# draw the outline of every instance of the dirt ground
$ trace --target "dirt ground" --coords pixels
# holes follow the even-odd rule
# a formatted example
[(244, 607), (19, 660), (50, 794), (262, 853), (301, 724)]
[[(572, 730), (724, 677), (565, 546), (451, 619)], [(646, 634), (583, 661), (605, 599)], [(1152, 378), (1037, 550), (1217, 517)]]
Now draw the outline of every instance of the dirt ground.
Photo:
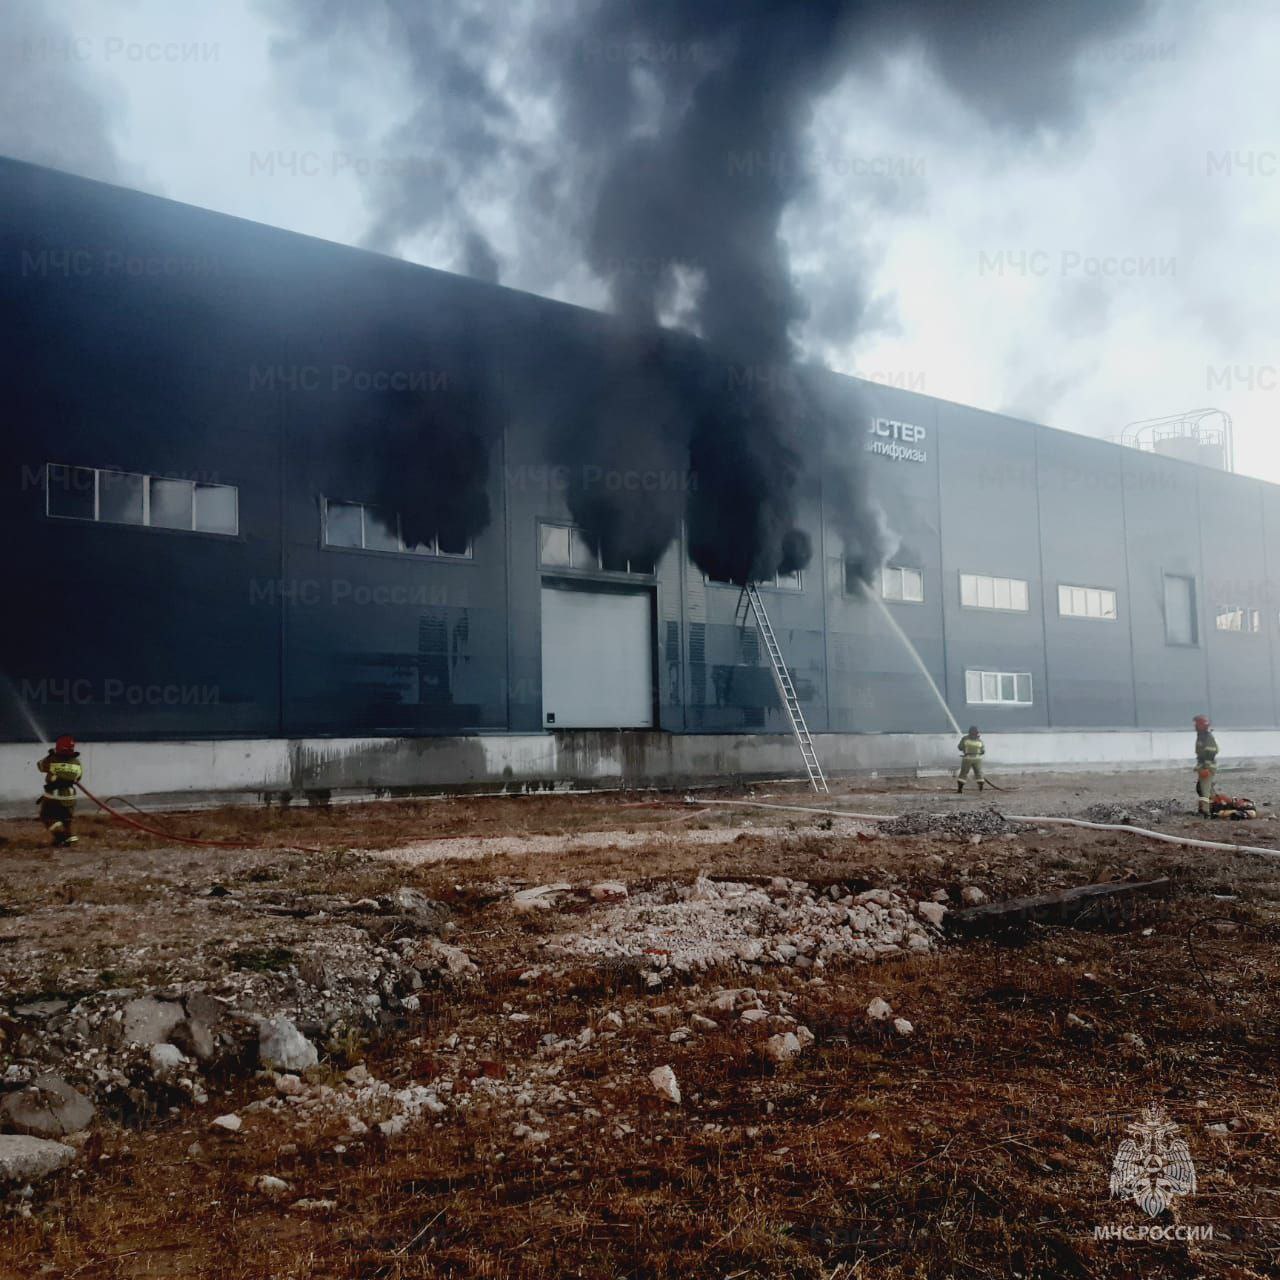
[[(286, 810), (222, 810), (147, 816), (188, 837), (253, 842), (252, 849), (183, 846), (84, 815), (77, 847), (50, 853), (35, 822), (0, 822), (0, 1037), (10, 1009), (41, 998), (73, 1001), (106, 986), (147, 991), (244, 966), (244, 956), (292, 955), (333, 924), (313, 901), (369, 902), (407, 885), (448, 906), (456, 929), (448, 937), (477, 968), (382, 1012), (378, 1032), (327, 1043), (311, 1079), (315, 1107), (266, 1106), (280, 1085), (248, 1064), (209, 1074), (207, 1102), (127, 1116), (102, 1108), (73, 1165), (10, 1202), (0, 1226), (0, 1276), (153, 1277), (877, 1277), (1266, 1277), (1280, 1274), (1280, 1121), (1276, 1083), (1280, 859), (1163, 844), (1123, 833), (1029, 825), (1004, 834), (879, 836), (874, 823), (740, 804), (816, 805), (801, 787), (773, 783), (742, 791), (459, 798)], [(668, 974), (658, 987), (599, 963), (548, 963), (548, 941), (589, 928), (613, 907), (575, 895), (544, 911), (516, 912), (511, 895), (525, 886), (623, 881), (633, 897), (656, 885), (694, 886), (699, 875), (796, 891), (778, 876), (844, 896), (879, 890), (961, 909), (966, 893), (995, 901), (1105, 881), (1170, 879), (1168, 891), (1069, 926), (1033, 925), (1009, 936), (972, 940), (944, 931), (931, 949), (841, 961)], [(1158, 822), (1161, 832), (1280, 848), (1280, 773), (1223, 772), (1220, 786), (1259, 802), (1258, 822), (1198, 820), (1186, 772), (1001, 776), (1006, 793), (957, 796), (946, 779), (843, 783), (818, 807), (864, 813), (1080, 814), (1092, 805), (1180, 797), (1187, 808)], [(1109, 1193), (1116, 1148), (1150, 1103), (1160, 1105), (1188, 1145), (1197, 1187), (1156, 1217)], [(454, 1102), (395, 1132), (354, 1130), (321, 1105), (358, 1064), (399, 1091), (449, 1076)], [(782, 1064), (761, 1053), (769, 1037), (804, 1026), (814, 1042)], [(1199, 1239), (1094, 1238), (1111, 1227), (1199, 1228)], [(659, 1096), (648, 1073), (669, 1064), (680, 1085), (678, 1105)], [(876, 997), (912, 1026), (907, 1034), (866, 1014)], [(0, 1077), (16, 1057), (14, 1034), (0, 1041)], [(242, 1116), (238, 1133), (210, 1129), (216, 1115)], [(263, 1175), (280, 1179), (288, 1193), (264, 1192)]]

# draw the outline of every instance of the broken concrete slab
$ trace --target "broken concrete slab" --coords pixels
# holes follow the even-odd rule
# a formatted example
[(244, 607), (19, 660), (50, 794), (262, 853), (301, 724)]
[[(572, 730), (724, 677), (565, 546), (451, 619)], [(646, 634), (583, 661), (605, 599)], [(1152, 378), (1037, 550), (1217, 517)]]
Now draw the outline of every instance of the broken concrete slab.
[(25, 1135), (0, 1135), (0, 1183), (26, 1183), (45, 1177), (70, 1163), (76, 1156), (75, 1148), (56, 1141)]
[(259, 1047), (260, 1059), (263, 1065), (285, 1072), (301, 1072), (317, 1065), (319, 1059), (318, 1050), (301, 1032), (292, 1021), (286, 1018), (275, 1018), (262, 1021), (259, 1028)]
[(54, 1139), (83, 1131), (92, 1123), (95, 1112), (93, 1103), (59, 1076), (46, 1074), (38, 1076), (26, 1087), (6, 1094), (0, 1102), (0, 1122), (17, 1133), (45, 1139)]
[(48, 999), (31, 1002), (15, 1007), (13, 1012), (16, 1017), (27, 1020), (43, 1021), (66, 1011), (69, 1007), (69, 1001), (57, 999)]
[(449, 912), (445, 904), (430, 898), (418, 890), (408, 886), (401, 886), (391, 896), (391, 904), (396, 912), (412, 921), (415, 926), (429, 932), (438, 933), (443, 927), (447, 920)]
[(172, 1001), (164, 1001), (149, 997), (143, 997), (127, 1003), (123, 1009), (122, 1035), (125, 1042), (148, 1046), (169, 1041), (173, 1031), (186, 1015), (182, 1004)]
[(518, 891), (512, 896), (512, 907), (519, 912), (525, 912), (550, 909), (555, 905), (558, 897), (563, 894), (573, 892), (573, 885), (562, 882), (537, 886)]

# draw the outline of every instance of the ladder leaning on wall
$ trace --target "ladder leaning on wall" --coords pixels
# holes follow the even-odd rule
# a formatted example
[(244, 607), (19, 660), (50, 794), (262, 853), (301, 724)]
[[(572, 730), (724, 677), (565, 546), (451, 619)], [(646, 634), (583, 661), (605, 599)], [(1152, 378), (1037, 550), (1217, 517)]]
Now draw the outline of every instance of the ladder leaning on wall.
[(776, 686), (791, 723), (810, 782), (816, 792), (829, 794), (829, 788), (816, 753), (790, 674), (785, 664), (772, 626), (757, 588), (753, 583), (744, 587), (744, 593), (751, 606), (758, 629), (763, 639), (772, 669)]

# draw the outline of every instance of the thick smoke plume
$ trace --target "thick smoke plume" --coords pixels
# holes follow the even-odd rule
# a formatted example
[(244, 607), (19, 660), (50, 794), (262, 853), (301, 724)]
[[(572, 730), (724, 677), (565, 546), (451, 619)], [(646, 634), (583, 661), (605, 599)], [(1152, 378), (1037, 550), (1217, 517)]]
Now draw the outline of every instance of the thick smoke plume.
[(358, 491), (377, 494), (377, 505), (385, 510), (389, 530), (397, 512), (403, 541), (411, 547), (437, 548), (444, 553), (464, 553), (470, 541), (489, 524), (491, 516), (488, 485), (493, 445), (501, 429), (502, 416), (491, 395), (496, 379), (471, 361), (457, 361), (442, 385), (425, 394), (409, 391), (385, 392), (364, 409), (369, 418), (355, 435), (350, 456), (345, 461), (344, 476), (358, 479)]
[[(581, 400), (551, 445), (558, 455), (612, 469), (687, 468), (683, 507), (640, 493), (575, 484), (570, 507), (610, 559), (652, 559), (685, 519), (694, 561), (712, 577), (744, 582), (804, 566), (812, 549), (797, 520), (801, 496), (821, 486), (856, 571), (869, 578), (884, 556), (885, 536), (861, 466), (859, 424), (823, 413), (798, 362), (794, 336), (805, 315), (782, 240), (782, 217), (808, 190), (806, 135), (816, 104), (846, 75), (875, 75), (885, 55), (914, 49), (959, 98), (1003, 128), (1014, 146), (1040, 127), (1070, 124), (1075, 59), (1087, 45), (1121, 30), (1144, 8), (1144, 0), (1061, 0), (1050, 7), (1012, 0), (617, 0), (539, 7), (478, 0), (443, 6), (388, 0), (373, 6), (330, 2), (306, 9), (307, 26), (283, 53), (377, 29), (401, 53), (412, 100), (396, 139), (416, 146), (422, 163), (378, 179), (376, 238), (388, 248), (418, 234), (461, 246), (465, 266), (493, 279), (499, 258), (477, 228), (494, 217), (495, 191), (514, 193), (507, 215), (528, 258), (568, 276), (584, 260), (637, 336), (614, 356), (607, 376)], [(706, 341), (704, 359), (689, 362), (653, 331), (674, 320)], [(537, 288), (537, 265), (517, 273)], [(535, 118), (553, 122), (540, 135), (527, 124)]]

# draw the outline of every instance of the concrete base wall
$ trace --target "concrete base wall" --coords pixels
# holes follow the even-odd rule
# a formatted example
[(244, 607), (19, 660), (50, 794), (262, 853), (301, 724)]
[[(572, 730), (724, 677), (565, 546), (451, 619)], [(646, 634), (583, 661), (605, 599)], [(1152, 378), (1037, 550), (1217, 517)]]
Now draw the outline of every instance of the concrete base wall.
[[(638, 731), (567, 731), (551, 733), (433, 738), (378, 738), (90, 743), (81, 748), (86, 785), (103, 800), (119, 795), (155, 808), (231, 803), (321, 802), (443, 792), (705, 785), (723, 781), (804, 776), (795, 740), (785, 735), (678, 735)], [(1192, 767), (1192, 733), (1159, 731), (1065, 732), (1045, 731), (986, 735), (991, 772)], [(815, 747), (829, 775), (934, 773), (955, 768), (957, 735), (880, 734), (816, 736)], [(34, 767), (45, 746), (0, 743), (0, 811), (10, 816), (32, 814), (41, 779)], [(1218, 731), (1224, 766), (1241, 766), (1280, 758), (1280, 730)]]

